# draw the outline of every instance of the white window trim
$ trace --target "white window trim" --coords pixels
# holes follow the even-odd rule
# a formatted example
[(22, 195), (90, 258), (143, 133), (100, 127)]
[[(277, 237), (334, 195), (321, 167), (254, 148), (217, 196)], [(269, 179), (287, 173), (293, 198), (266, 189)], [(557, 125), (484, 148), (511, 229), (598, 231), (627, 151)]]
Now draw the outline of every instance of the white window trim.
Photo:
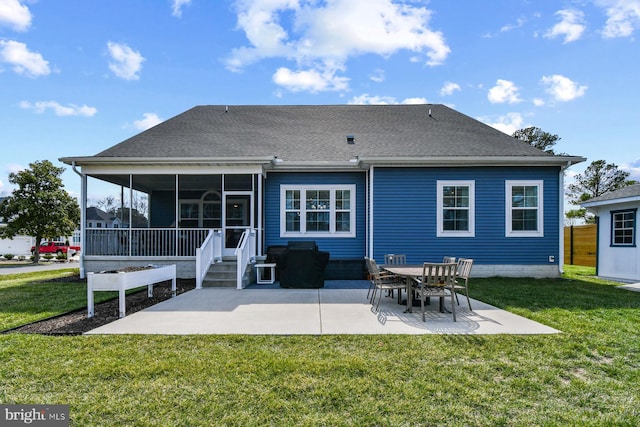
[[(475, 181), (471, 180), (437, 180), (437, 237), (475, 237)], [(446, 186), (465, 186), (469, 187), (469, 206), (468, 210), (469, 216), (469, 230), (444, 230), (444, 221), (443, 212), (444, 208), (443, 203), (443, 188)]]
[[(505, 237), (544, 237), (544, 195), (543, 180), (506, 180), (505, 185)], [(537, 218), (538, 229), (529, 231), (516, 230), (512, 230), (512, 188), (515, 186), (538, 186), (538, 195)]]
[[(280, 237), (330, 238), (351, 238), (356, 237), (356, 184), (348, 184), (342, 185), (336, 184), (334, 185), (281, 185), (280, 190)], [(304, 194), (309, 190), (330, 190), (330, 208), (329, 212), (330, 216), (330, 227), (328, 232), (306, 232), (306, 216), (305, 201)], [(336, 210), (335, 205), (335, 193), (339, 190), (350, 190), (350, 224), (351, 228), (349, 232), (337, 232), (335, 229)], [(301, 193), (301, 205), (300, 232), (286, 232), (286, 192), (290, 190), (299, 190)]]

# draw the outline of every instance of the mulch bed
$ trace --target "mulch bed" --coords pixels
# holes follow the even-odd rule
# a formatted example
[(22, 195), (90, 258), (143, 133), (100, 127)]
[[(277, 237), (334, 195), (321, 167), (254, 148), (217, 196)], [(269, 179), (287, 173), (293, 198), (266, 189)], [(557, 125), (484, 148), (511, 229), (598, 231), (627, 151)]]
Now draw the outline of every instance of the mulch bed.
[[(101, 303), (96, 303), (94, 307), (94, 317), (88, 319), (86, 306), (82, 309), (51, 318), (36, 322), (6, 331), (4, 333), (18, 333), (52, 335), (79, 335), (119, 319), (119, 302), (117, 297)], [(154, 285), (153, 297), (148, 298), (146, 286), (141, 290), (126, 296), (126, 316), (171, 298), (171, 280)], [(195, 279), (176, 279), (176, 291), (178, 295), (195, 288)], [(86, 282), (86, 279), (80, 279), (79, 275), (63, 277), (51, 280), (62, 282)]]

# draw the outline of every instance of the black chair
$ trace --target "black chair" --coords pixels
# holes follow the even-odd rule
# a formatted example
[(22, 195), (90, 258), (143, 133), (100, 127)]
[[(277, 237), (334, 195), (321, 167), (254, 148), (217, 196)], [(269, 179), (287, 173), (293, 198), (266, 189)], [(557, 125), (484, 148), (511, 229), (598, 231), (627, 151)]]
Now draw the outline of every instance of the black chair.
[(327, 252), (319, 251), (314, 241), (291, 241), (287, 246), (287, 250), (282, 253), (278, 261), (278, 268), (280, 272), (280, 286), (284, 288), (320, 288), (324, 287), (324, 271), (329, 261), (330, 254)]

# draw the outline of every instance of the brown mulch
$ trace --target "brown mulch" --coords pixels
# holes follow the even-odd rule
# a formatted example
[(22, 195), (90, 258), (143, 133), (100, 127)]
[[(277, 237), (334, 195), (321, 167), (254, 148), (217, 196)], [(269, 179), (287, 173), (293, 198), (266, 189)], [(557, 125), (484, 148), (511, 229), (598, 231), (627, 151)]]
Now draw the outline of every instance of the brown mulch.
[[(119, 302), (117, 297), (101, 303), (96, 303), (94, 307), (94, 317), (88, 319), (86, 307), (82, 309), (12, 329), (5, 332), (51, 335), (79, 335), (119, 319)], [(153, 297), (148, 298), (146, 286), (141, 290), (126, 296), (126, 316), (171, 298), (171, 280), (153, 285)], [(195, 279), (176, 279), (176, 291), (178, 295), (195, 288)], [(86, 279), (80, 279), (79, 275), (59, 278), (51, 281), (70, 282), (86, 282)]]

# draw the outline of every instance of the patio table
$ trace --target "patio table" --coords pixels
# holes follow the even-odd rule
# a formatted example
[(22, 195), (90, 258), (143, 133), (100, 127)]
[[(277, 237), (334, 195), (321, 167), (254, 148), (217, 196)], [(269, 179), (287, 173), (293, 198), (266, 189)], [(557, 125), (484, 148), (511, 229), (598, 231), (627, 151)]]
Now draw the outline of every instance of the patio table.
[[(418, 264), (394, 265), (388, 264), (384, 264), (379, 267), (388, 272), (405, 278), (406, 282), (407, 302), (407, 308), (404, 312), (411, 313), (412, 311), (413, 303), (412, 299), (413, 295), (412, 288), (412, 281), (417, 278), (422, 278), (424, 265)], [(444, 297), (440, 297), (440, 311), (444, 312)]]

